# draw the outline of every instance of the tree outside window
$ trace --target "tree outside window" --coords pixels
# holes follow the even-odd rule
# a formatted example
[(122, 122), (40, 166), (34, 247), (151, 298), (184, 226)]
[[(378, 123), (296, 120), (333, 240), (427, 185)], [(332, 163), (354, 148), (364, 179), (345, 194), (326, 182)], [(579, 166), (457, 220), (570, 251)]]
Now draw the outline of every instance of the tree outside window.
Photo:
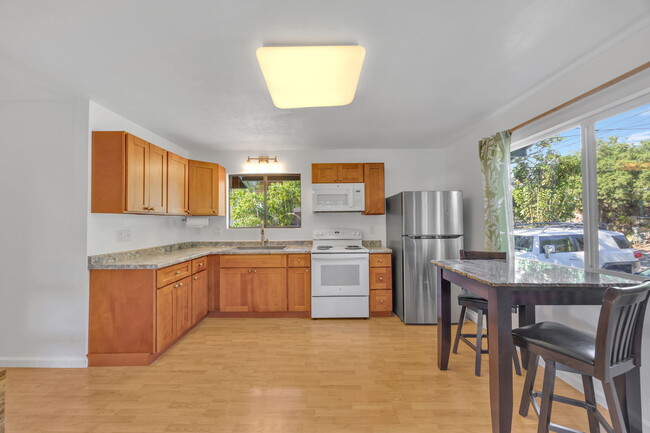
[(230, 192), (229, 206), (230, 204), (229, 224), (230, 228), (248, 228), (264, 226), (274, 228), (297, 228), (301, 226), (301, 182), (299, 174), (255, 174), (253, 175), (233, 175), (229, 176)]

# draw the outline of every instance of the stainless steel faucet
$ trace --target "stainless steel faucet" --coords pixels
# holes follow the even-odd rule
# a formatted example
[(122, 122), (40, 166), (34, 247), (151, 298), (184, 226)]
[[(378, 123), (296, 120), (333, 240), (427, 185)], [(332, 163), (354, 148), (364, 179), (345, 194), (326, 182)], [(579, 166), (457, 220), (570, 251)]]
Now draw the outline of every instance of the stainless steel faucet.
[(265, 226), (263, 221), (261, 224), (261, 240), (260, 242), (261, 246), (266, 246), (267, 242), (268, 244), (268, 240), (269, 239), (265, 238)]

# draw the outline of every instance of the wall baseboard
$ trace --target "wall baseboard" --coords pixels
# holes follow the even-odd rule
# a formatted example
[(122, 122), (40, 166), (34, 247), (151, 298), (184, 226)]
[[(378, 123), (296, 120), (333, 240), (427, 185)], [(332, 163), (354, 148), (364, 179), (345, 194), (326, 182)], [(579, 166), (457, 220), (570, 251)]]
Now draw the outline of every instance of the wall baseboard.
[(14, 368), (86, 368), (88, 364), (87, 357), (46, 357), (42, 358), (38, 357), (0, 357), (0, 367)]

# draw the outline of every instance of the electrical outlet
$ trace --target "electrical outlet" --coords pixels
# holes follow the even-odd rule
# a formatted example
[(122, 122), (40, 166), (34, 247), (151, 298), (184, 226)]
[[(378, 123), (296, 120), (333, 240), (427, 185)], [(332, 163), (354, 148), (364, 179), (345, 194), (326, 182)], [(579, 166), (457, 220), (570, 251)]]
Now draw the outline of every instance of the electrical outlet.
[(222, 233), (222, 230), (221, 226), (215, 226), (214, 229), (214, 234), (219, 235), (223, 234)]
[(370, 234), (375, 234), (376, 232), (376, 227), (373, 225), (371, 225), (370, 228)]
[(129, 229), (124, 229), (122, 230), (117, 230), (117, 242), (130, 242), (131, 240), (131, 230)]

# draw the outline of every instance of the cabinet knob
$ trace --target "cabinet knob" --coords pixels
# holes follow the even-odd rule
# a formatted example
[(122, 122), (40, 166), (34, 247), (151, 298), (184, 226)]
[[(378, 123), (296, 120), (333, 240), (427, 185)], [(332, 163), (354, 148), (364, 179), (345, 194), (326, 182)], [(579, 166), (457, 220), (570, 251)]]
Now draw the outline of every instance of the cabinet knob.
[(198, 263), (198, 266), (203, 266), (203, 263)]
[(198, 280), (198, 277), (196, 276), (195, 275), (194, 280)]
[(179, 284), (177, 284), (173, 287), (176, 288), (180, 287), (179, 286)]
[(249, 269), (248, 272), (251, 273), (252, 271), (252, 269)]
[(177, 274), (181, 274), (181, 272), (182, 271), (178, 270), (174, 273)]
[(378, 261), (379, 263), (383, 263), (383, 259), (379, 259)]
[(213, 210), (212, 213), (215, 214), (218, 212), (215, 210)]
[(301, 262), (303, 260), (299, 259), (296, 259), (297, 262)]
[(309, 272), (309, 269), (305, 269), (305, 272)]
[(384, 303), (384, 300), (379, 300), (379, 303)]
[(383, 281), (383, 277), (379, 277), (379, 281)]
[(183, 286), (183, 283), (179, 283), (179, 286)]

